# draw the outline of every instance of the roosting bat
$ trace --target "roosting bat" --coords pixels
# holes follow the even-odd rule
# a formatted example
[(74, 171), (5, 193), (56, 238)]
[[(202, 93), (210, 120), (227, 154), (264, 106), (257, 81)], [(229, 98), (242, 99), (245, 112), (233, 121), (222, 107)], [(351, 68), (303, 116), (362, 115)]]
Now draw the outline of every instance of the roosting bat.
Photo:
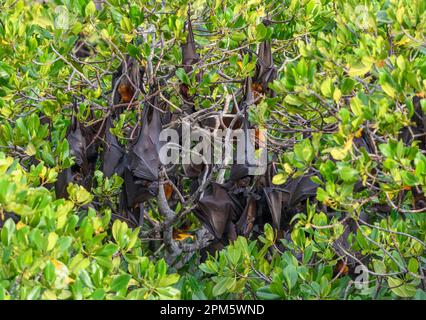
[(203, 197), (199, 200), (196, 208), (194, 212), (197, 216), (217, 239), (222, 239), (231, 237), (235, 238), (234, 226), (232, 222), (238, 217), (240, 216), (240, 211), (238, 207), (233, 201), (224, 187), (217, 183), (213, 182), (205, 192)]
[[(277, 77), (277, 71), (274, 65), (273, 60), (270, 40), (266, 40), (261, 42), (259, 46), (257, 56), (257, 60), (255, 74), (253, 78), (253, 86), (257, 92), (259, 88), (260, 91), (269, 95), (273, 95), (274, 92), (270, 89), (268, 85), (274, 81)], [(264, 26), (269, 26), (269, 21), (265, 20), (263, 22)]]
[(161, 119), (158, 108), (158, 95), (153, 95), (151, 99), (145, 104), (142, 116), (142, 125), (135, 143), (131, 146), (129, 153), (124, 155), (119, 165), (123, 167), (124, 185), (120, 203), (121, 210), (136, 215), (133, 211), (140, 204), (146, 201), (157, 194), (158, 190), (158, 174), (160, 162), (159, 156), (159, 152), (161, 145), (159, 137), (162, 127)]
[[(194, 36), (192, 26), (190, 14), (190, 9), (188, 9), (188, 13), (187, 28), (188, 32), (185, 44), (182, 47), (182, 64), (183, 68), (188, 75), (193, 69), (193, 65), (200, 61), (199, 56), (196, 51), (195, 44)], [(187, 113), (196, 112), (193, 104), (193, 97), (190, 96), (188, 92), (189, 89), (187, 85), (181, 82), (180, 87), (180, 93), (183, 97), (184, 101), (183, 111)]]
[(288, 179), (283, 188), (285, 190), (283, 196), (283, 203), (284, 209), (289, 209), (293, 208), (298, 204), (307, 199), (316, 195), (316, 192), (319, 185), (312, 181), (310, 177), (306, 176), (300, 176), (302, 177), (292, 178)]
[(77, 119), (75, 115), (73, 115), (71, 120), (71, 124), (67, 131), (66, 137), (70, 147), (70, 153), (74, 158), (75, 164), (70, 168), (68, 168), (59, 173), (58, 178), (55, 184), (55, 189), (57, 198), (65, 197), (68, 195), (66, 190), (69, 183), (74, 181), (78, 183), (83, 184), (84, 180), (88, 173), (88, 163), (86, 153), (86, 141), (84, 136), (82, 132), (81, 125)]
[[(113, 102), (114, 106), (120, 104), (130, 103), (133, 100), (137, 98), (136, 93), (138, 89), (143, 91), (143, 78), (145, 71), (144, 67), (141, 66), (137, 59), (127, 55), (125, 61), (123, 61), (117, 71), (113, 74), (112, 81), (112, 90)], [(120, 114), (126, 108), (122, 107), (116, 108), (115, 114)]]
[(265, 196), (269, 211), (271, 215), (273, 226), (279, 231), (281, 224), (281, 220), (283, 208), (283, 192), (273, 185), (272, 181), (272, 177), (277, 173), (275, 167), (273, 163), (268, 165), (267, 170), (265, 174), (266, 185), (263, 189), (264, 196)]
[(121, 176), (123, 172), (120, 169), (120, 165), (123, 161), (124, 149), (120, 146), (118, 141), (114, 134), (111, 133), (110, 130), (113, 126), (111, 117), (109, 116), (106, 121), (105, 136), (105, 140), (103, 153), (102, 170), (105, 176), (105, 177), (109, 177), (116, 173)]
[(231, 181), (235, 182), (249, 175), (249, 171), (250, 165), (248, 161), (248, 157), (254, 155), (254, 147), (250, 140), (251, 139), (248, 134), (249, 122), (247, 108), (254, 104), (254, 98), (252, 88), (252, 81), (250, 77), (247, 77), (245, 81), (245, 97), (242, 103), (242, 107), (244, 111), (243, 118), (244, 142), (244, 154), (237, 154), (237, 161), (241, 156), (244, 157), (237, 162), (240, 162), (244, 161), (244, 163), (238, 163), (234, 164), (231, 168), (230, 177)]
[[(417, 135), (420, 142), (419, 146), (420, 150), (425, 151), (426, 149), (426, 118), (424, 114), (422, 108), (421, 103), (422, 97), (415, 95), (412, 100), (414, 111), (411, 121), (414, 124), (409, 127), (404, 127), (400, 133), (400, 137), (405, 144), (409, 145), (416, 139), (413, 135)], [(414, 187), (412, 188), (413, 202), (413, 207), (415, 210), (422, 209), (426, 207), (426, 194), (420, 189), (422, 188)]]
[(142, 125), (137, 140), (130, 150), (129, 157), (130, 170), (135, 177), (150, 181), (154, 181), (158, 180), (158, 173), (160, 161), (159, 156), (161, 145), (159, 138), (162, 127), (161, 120), (158, 108), (158, 97), (156, 94), (149, 102), (145, 104), (142, 117)]

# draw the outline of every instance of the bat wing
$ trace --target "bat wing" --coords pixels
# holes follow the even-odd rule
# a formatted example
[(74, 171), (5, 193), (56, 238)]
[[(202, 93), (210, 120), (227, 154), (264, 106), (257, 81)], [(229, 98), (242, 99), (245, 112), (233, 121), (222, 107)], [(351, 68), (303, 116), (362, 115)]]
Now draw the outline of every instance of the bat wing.
[(230, 177), (231, 181), (237, 181), (249, 175), (250, 164), (248, 160), (250, 156), (250, 158), (254, 158), (254, 152), (255, 150), (254, 145), (248, 133), (249, 123), (247, 111), (248, 107), (254, 104), (254, 97), (252, 89), (252, 81), (250, 77), (247, 77), (245, 81), (245, 97), (242, 103), (242, 107), (244, 111), (243, 127), (244, 133), (244, 152), (237, 152), (237, 155), (234, 160), (234, 164), (231, 168)]
[(280, 191), (268, 187), (263, 189), (264, 194), (266, 198), (270, 213), (271, 213), (273, 223), (275, 228), (279, 229), (280, 228), (281, 218), (283, 203), (283, 193)]
[(196, 215), (217, 239), (221, 239), (224, 235), (225, 231), (227, 231), (229, 227), (228, 225), (237, 213), (237, 209), (233, 201), (229, 196), (225, 188), (216, 183), (212, 183), (210, 188), (205, 193), (198, 203), (195, 211)]
[(103, 165), (102, 170), (105, 176), (109, 177), (116, 173), (119, 165), (124, 155), (124, 151), (122, 147), (118, 143), (117, 139), (113, 133), (111, 133), (110, 129), (113, 128), (112, 120), (109, 116), (106, 121), (105, 138), (103, 157)]
[(257, 56), (258, 56), (256, 67), (255, 75), (253, 81), (256, 83), (261, 85), (263, 92), (272, 93), (268, 85), (272, 82), (277, 78), (277, 71), (274, 65), (273, 60), (271, 46), (271, 40), (266, 40), (259, 44), (258, 52)]
[(301, 202), (311, 197), (316, 195), (316, 192), (319, 185), (313, 182), (310, 178), (311, 177), (304, 176), (293, 179), (290, 179), (284, 188), (289, 195), (285, 198), (285, 207), (291, 208), (295, 206)]
[(65, 198), (68, 196), (67, 189), (69, 183), (72, 182), (72, 172), (71, 168), (67, 168), (58, 174), (58, 177), (56, 182), (55, 183), (55, 189), (56, 197), (57, 199), (61, 198)]
[(188, 19), (187, 24), (188, 32), (185, 44), (182, 47), (182, 61), (183, 67), (186, 73), (188, 73), (192, 71), (192, 65), (198, 62), (199, 61), (199, 57), (196, 51), (195, 44), (194, 36), (192, 26), (191, 20), (189, 12), (188, 13)]
[(71, 125), (68, 131), (67, 138), (70, 148), (71, 155), (75, 157), (75, 162), (78, 166), (83, 168), (87, 166), (86, 150), (86, 144), (85, 139), (82, 133), (81, 126), (80, 122), (76, 118), (73, 114)]
[(157, 97), (156, 96), (151, 101), (152, 105), (149, 104), (145, 105), (142, 117), (142, 127), (139, 133), (138, 139), (137, 139), (130, 152), (130, 169), (135, 177), (150, 181), (154, 181), (158, 180), (158, 171), (160, 162), (159, 157), (159, 152), (161, 145), (159, 139), (159, 137), (162, 127), (159, 111), (153, 106), (156, 106)]

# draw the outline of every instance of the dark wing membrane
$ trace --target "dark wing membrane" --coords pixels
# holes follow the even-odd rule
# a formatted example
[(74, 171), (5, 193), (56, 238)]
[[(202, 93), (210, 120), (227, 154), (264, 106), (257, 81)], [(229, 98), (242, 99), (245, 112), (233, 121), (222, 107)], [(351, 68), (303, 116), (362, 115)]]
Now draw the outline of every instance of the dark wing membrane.
[(186, 73), (188, 73), (192, 71), (192, 65), (198, 62), (199, 61), (199, 57), (196, 51), (194, 37), (190, 15), (188, 12), (188, 19), (187, 24), (188, 32), (185, 44), (183, 45), (182, 46), (182, 64), (184, 69)]
[(80, 122), (76, 118), (75, 116), (72, 116), (72, 122), (70, 127), (68, 130), (67, 138), (70, 148), (71, 155), (75, 157), (75, 163), (80, 167), (86, 166), (87, 162), (86, 154), (85, 150), (86, 148), (86, 144), (85, 139), (82, 133), (81, 126)]
[(119, 144), (115, 135), (111, 133), (110, 129), (113, 128), (112, 120), (109, 116), (106, 122), (105, 141), (104, 145), (102, 170), (105, 176), (108, 177), (112, 176), (114, 173), (118, 173), (118, 169), (119, 165), (123, 158), (124, 154), (124, 150)]
[(138, 139), (131, 149), (129, 154), (130, 160), (130, 167), (132, 174), (136, 177), (150, 181), (154, 181), (158, 180), (158, 171), (160, 162), (159, 157), (160, 144), (159, 137), (162, 127), (160, 115), (156, 107), (157, 105), (157, 95), (150, 100), (152, 102), (145, 105), (142, 117), (142, 127), (139, 133)]
[[(253, 80), (254, 83), (261, 85), (263, 93), (273, 94), (273, 91), (269, 89), (269, 83), (272, 83), (277, 77), (277, 71), (274, 65), (272, 54), (271, 45), (271, 40), (264, 40), (259, 46), (257, 56), (256, 71)], [(266, 22), (262, 22), (266, 25), (269, 24)]]
[(254, 97), (252, 89), (252, 81), (250, 77), (247, 77), (245, 81), (245, 95), (244, 99), (242, 103), (242, 107), (244, 111), (243, 127), (244, 133), (244, 153), (237, 153), (236, 159), (234, 159), (234, 165), (232, 165), (230, 173), (230, 177), (231, 181), (236, 181), (243, 178), (247, 176), (249, 172), (250, 165), (248, 161), (250, 155), (253, 159), (254, 151), (254, 146), (248, 134), (248, 129), (250, 124), (248, 118), (248, 113), (247, 111), (248, 107), (254, 104)]
[(295, 206), (301, 202), (311, 197), (316, 195), (316, 192), (319, 185), (312, 181), (310, 177), (303, 176), (296, 178), (292, 178), (288, 180), (284, 188), (285, 191), (283, 196), (284, 206), (287, 208), (291, 208)]
[(275, 228), (279, 229), (280, 227), (281, 219), (283, 204), (283, 193), (280, 191), (274, 189), (274, 188), (269, 187), (263, 189), (264, 194), (266, 198), (270, 213), (271, 213), (273, 224)]
[(229, 228), (231, 221), (236, 217), (238, 210), (232, 199), (230, 198), (226, 189), (217, 183), (212, 183), (210, 188), (206, 190), (204, 196), (199, 201), (195, 213), (196, 215), (217, 239), (221, 239)]
[(58, 176), (57, 180), (55, 183), (55, 189), (56, 197), (57, 199), (61, 198), (65, 198), (68, 196), (67, 189), (69, 183), (73, 180), (72, 176), (72, 172), (71, 168), (67, 168), (59, 173)]

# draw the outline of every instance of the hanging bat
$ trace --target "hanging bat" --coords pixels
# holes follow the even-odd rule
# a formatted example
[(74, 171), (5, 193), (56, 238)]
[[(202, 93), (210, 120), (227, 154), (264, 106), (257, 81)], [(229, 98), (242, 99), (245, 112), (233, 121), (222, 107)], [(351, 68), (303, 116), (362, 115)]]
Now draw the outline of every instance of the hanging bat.
[(159, 155), (159, 151), (161, 147), (159, 136), (162, 129), (161, 119), (158, 108), (158, 95), (153, 95), (149, 101), (145, 104), (142, 116), (142, 124), (137, 138), (127, 154), (125, 154), (120, 162), (119, 167), (123, 167), (124, 185), (120, 202), (120, 211), (136, 216), (137, 208), (141, 215), (140, 204), (146, 201), (156, 195), (158, 191), (158, 174), (160, 162)]
[(104, 148), (102, 158), (103, 158), (102, 163), (102, 170), (106, 178), (107, 177), (111, 177), (115, 173), (121, 176), (123, 172), (120, 169), (120, 165), (123, 161), (123, 158), (125, 153), (124, 149), (120, 146), (118, 141), (114, 134), (110, 130), (113, 126), (111, 117), (109, 116), (106, 121), (105, 136)]
[[(416, 139), (420, 140), (419, 147), (420, 150), (425, 151), (426, 149), (426, 118), (423, 112), (421, 104), (423, 97), (419, 95), (415, 95), (412, 99), (413, 106), (414, 108), (414, 112), (410, 120), (412, 124), (410, 127), (405, 127), (401, 129), (399, 137), (406, 145), (410, 145)], [(416, 187), (411, 188), (413, 199), (413, 209), (415, 210), (422, 209), (426, 207), (426, 196), (420, 187), (414, 186)], [(419, 136), (415, 139), (414, 135)]]
[[(257, 61), (256, 65), (255, 74), (253, 78), (253, 87), (255, 92), (264, 93), (271, 96), (275, 93), (269, 88), (269, 83), (272, 83), (277, 77), (277, 71), (274, 65), (272, 54), (271, 45), (271, 40), (265, 40), (259, 44), (257, 55)], [(262, 21), (265, 26), (267, 26), (271, 23), (267, 20)]]
[(254, 195), (248, 195), (245, 208), (243, 212), (236, 225), (237, 229), (239, 235), (244, 235), (242, 236), (248, 237), (253, 229), (257, 211), (257, 205), (256, 196)]
[[(199, 62), (200, 60), (199, 56), (196, 51), (194, 36), (192, 26), (190, 12), (190, 8), (188, 8), (187, 28), (188, 32), (185, 44), (182, 45), (182, 65), (184, 70), (188, 75), (193, 69), (193, 65)], [(189, 94), (189, 89), (187, 85), (181, 82), (180, 87), (180, 93), (184, 100), (183, 112), (190, 113), (196, 112), (193, 103), (193, 98)], [(200, 79), (201, 74), (197, 75)]]
[(84, 184), (84, 179), (88, 173), (88, 163), (86, 155), (86, 141), (81, 129), (81, 125), (77, 119), (75, 115), (73, 115), (71, 120), (71, 124), (68, 128), (66, 138), (69, 144), (70, 149), (70, 153), (74, 158), (75, 164), (70, 168), (68, 168), (59, 173), (58, 178), (55, 184), (55, 190), (57, 198), (67, 197), (67, 187), (70, 182), (75, 182), (80, 184)]
[(240, 216), (239, 209), (229, 195), (226, 189), (218, 183), (213, 182), (205, 192), (203, 197), (198, 202), (195, 210), (194, 211), (195, 215), (199, 218), (209, 231), (218, 239), (226, 238), (230, 234), (234, 237), (233, 227), (230, 226), (235, 219)]
[(302, 177), (292, 178), (288, 179), (285, 185), (284, 184), (283, 203), (284, 209), (288, 210), (293, 208), (300, 203), (305, 200), (316, 195), (316, 192), (319, 185), (314, 182), (307, 176), (300, 176)]
[(160, 142), (159, 137), (162, 129), (162, 125), (158, 107), (158, 96), (154, 95), (145, 105), (142, 117), (142, 125), (135, 143), (130, 150), (129, 157), (130, 168), (132, 175), (138, 178), (150, 181), (154, 181), (158, 180), (158, 172), (160, 163), (159, 156), (159, 152), (162, 144)]
[(281, 220), (283, 208), (283, 192), (276, 187), (272, 182), (272, 178), (277, 172), (274, 163), (270, 163), (267, 168), (267, 170), (265, 173), (265, 186), (262, 188), (272, 220), (273, 226), (279, 231), (281, 224)]
[(244, 154), (237, 154), (237, 162), (241, 162), (236, 164), (234, 159), (234, 164), (231, 168), (230, 177), (231, 181), (235, 182), (249, 175), (249, 171), (250, 165), (248, 161), (249, 155), (254, 155), (254, 146), (250, 139), (248, 132), (249, 124), (247, 108), (254, 104), (254, 98), (252, 88), (252, 81), (250, 77), (247, 77), (245, 81), (245, 97), (242, 103), (242, 107), (244, 112), (243, 115), (244, 144)]
[[(113, 73), (112, 80), (112, 87), (113, 105), (116, 105), (129, 103), (137, 98), (137, 90), (143, 91), (143, 79), (145, 71), (144, 67), (140, 65), (139, 61), (137, 59), (127, 55), (119, 67), (117, 71)], [(124, 111), (125, 107), (116, 108), (115, 114), (118, 115)]]

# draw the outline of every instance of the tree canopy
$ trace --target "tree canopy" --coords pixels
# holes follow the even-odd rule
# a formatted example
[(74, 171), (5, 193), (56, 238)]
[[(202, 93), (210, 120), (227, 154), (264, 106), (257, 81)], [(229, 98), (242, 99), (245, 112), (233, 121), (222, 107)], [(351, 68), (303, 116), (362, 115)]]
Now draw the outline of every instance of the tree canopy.
[[(426, 191), (426, 2), (421, 0), (219, 0), (131, 0), (54, 0), (50, 1), (0, 0), (0, 299), (426, 299)], [(216, 129), (251, 129), (254, 147), (267, 150), (265, 173), (251, 176), (248, 164), (209, 163), (165, 165), (160, 161), (161, 131), (174, 128), (181, 139), (186, 123), (193, 130), (210, 134)], [(233, 139), (224, 135), (221, 140), (233, 146)]]

